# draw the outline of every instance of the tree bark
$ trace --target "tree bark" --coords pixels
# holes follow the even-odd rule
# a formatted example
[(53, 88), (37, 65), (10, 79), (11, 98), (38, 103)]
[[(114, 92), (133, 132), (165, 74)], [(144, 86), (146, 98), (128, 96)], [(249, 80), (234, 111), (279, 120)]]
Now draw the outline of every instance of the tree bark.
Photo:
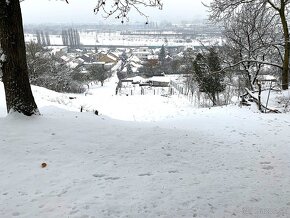
[(3, 74), (3, 80), (6, 97), (7, 112), (9, 113), (15, 111), (16, 111), (25, 115), (30, 116), (34, 114), (38, 114), (39, 112), (32, 93), (29, 81), (26, 57), (26, 53), (21, 12), (19, 0), (0, 0), (0, 44), (3, 54), (5, 58), (2, 58), (2, 62), (1, 67)]
[[(283, 60), (282, 79), (282, 88), (283, 90), (287, 90), (288, 88), (288, 83), (289, 65), (289, 56), (290, 50), (289, 45), (290, 47), (289, 38), (289, 32), (287, 20), (285, 13), (285, 6), (286, 5), (282, 5), (281, 8), (280, 12), (280, 16), (282, 24), (284, 37), (285, 44), (284, 45), (284, 56)], [(284, 6), (284, 8), (282, 7), (283, 6)]]

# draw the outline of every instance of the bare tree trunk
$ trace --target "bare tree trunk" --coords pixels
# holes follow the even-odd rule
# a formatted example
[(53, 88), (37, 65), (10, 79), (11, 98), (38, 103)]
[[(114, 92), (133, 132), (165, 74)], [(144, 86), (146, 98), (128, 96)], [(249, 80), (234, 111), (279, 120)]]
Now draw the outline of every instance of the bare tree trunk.
[(288, 82), (289, 64), (289, 45), (290, 47), (289, 38), (289, 32), (287, 20), (285, 13), (285, 10), (282, 10), (281, 8), (280, 12), (279, 12), (283, 28), (284, 40), (285, 41), (284, 48), (285, 51), (284, 52), (283, 66), (282, 73), (282, 88), (283, 90), (287, 90), (288, 88)]
[(212, 93), (207, 96), (209, 96), (211, 101), (212, 101), (213, 105), (214, 106), (218, 105), (216, 103), (216, 98), (215, 93)]
[(2, 58), (2, 64), (1, 68), (3, 73), (3, 80), (6, 97), (7, 112), (17, 111), (28, 116), (39, 113), (38, 109), (33, 97), (29, 81), (26, 58), (26, 54), (22, 21), (22, 17), (21, 13), (20, 4), (18, 0), (12, 0), (8, 1), (4, 0), (0, 0), (0, 43), (4, 56), (4, 61)]
[(262, 108), (261, 103), (262, 105), (261, 100), (261, 94), (262, 90), (261, 89), (261, 83), (259, 82), (257, 82), (258, 86), (258, 107), (261, 112)]
[(288, 88), (288, 82), (289, 64), (289, 58), (290, 52), (289, 48), (290, 44), (289, 39), (289, 31), (286, 12), (287, 12), (287, 4), (289, 4), (289, 1), (287, 0), (280, 0), (280, 8), (273, 2), (271, 0), (267, 0), (267, 1), (272, 7), (274, 9), (279, 13), (279, 16), (282, 24), (284, 40), (284, 55), (283, 59), (282, 78), (282, 88), (283, 90), (287, 90)]

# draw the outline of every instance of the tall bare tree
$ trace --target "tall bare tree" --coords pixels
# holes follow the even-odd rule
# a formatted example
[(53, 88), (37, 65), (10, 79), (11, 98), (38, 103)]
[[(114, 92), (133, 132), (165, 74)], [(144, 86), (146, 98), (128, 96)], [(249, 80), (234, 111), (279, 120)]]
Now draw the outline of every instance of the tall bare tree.
[(24, 114), (29, 116), (38, 113), (37, 105), (34, 100), (29, 82), (28, 75), (24, 37), (20, 4), (19, 0), (12, 0), (8, 1), (4, 0), (0, 0), (0, 42), (2, 53), (1, 63), (1, 67), (3, 74), (3, 80), (6, 98), (7, 112), (16, 111)]
[(289, 34), (288, 19), (287, 21), (288, 15), (288, 11), (290, 3), (290, 0), (213, 0), (210, 4), (211, 16), (209, 17), (213, 20), (219, 21), (231, 18), (232, 16), (240, 11), (242, 5), (248, 4), (252, 4), (254, 3), (270, 9), (274, 12), (272, 16), (279, 16), (280, 25), (276, 27), (283, 33), (283, 50), (282, 57), (283, 55), (282, 70), (282, 89), (287, 91), (288, 87), (289, 79), (288, 73), (289, 75), (289, 61), (290, 49)]
[[(234, 65), (239, 63), (239, 68), (241, 71), (247, 84), (248, 88), (253, 89), (253, 85), (255, 84), (257, 77), (265, 65), (273, 65), (275, 63), (274, 67), (280, 66), (279, 69), (282, 69), (282, 63), (283, 57), (281, 57), (281, 49), (280, 44), (276, 42), (276, 38), (280, 37), (275, 30), (277, 22), (276, 16), (272, 16), (272, 12), (267, 8), (255, 3), (250, 3), (241, 6), (240, 11), (231, 16), (231, 19), (224, 22), (224, 34), (226, 41), (226, 46), (231, 48), (227, 50), (235, 57), (227, 58), (229, 61), (229, 65)], [(273, 53), (279, 54), (274, 56), (277, 60), (273, 59)], [(280, 59), (276, 57), (280, 55)]]

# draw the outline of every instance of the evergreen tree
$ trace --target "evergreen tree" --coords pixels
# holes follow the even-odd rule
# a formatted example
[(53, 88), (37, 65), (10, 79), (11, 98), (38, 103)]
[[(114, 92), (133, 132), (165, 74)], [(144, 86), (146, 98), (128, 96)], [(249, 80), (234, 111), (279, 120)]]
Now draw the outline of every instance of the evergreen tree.
[(224, 77), (224, 73), (221, 69), (220, 62), (218, 55), (214, 48), (210, 48), (208, 53), (205, 58), (202, 54), (198, 54), (196, 58), (193, 63), (193, 72), (195, 76), (197, 82), (199, 86), (199, 91), (204, 92), (208, 95), (212, 102), (214, 106), (218, 104), (217, 99), (219, 93), (225, 90), (225, 86), (223, 83)]
[(129, 64), (127, 64), (127, 74), (128, 76), (132, 76), (133, 75), (133, 71), (131, 65)]
[(68, 42), (69, 42), (68, 37), (68, 32), (66, 30), (62, 30), (62, 41), (64, 46), (65, 44), (65, 46), (69, 45)]
[(89, 72), (91, 80), (96, 81), (97, 81), (101, 82), (101, 86), (103, 86), (104, 82), (108, 77), (109, 79), (110, 74), (108, 70), (106, 70), (103, 66), (93, 65), (89, 68)]
[(121, 54), (120, 58), (122, 62), (121, 64), (121, 68), (122, 70), (125, 66), (127, 62), (128, 58), (128, 57), (125, 51)]
[(46, 46), (47, 44), (44, 32), (42, 30), (40, 34), (41, 38), (41, 44), (42, 46)]
[(46, 41), (46, 45), (49, 46), (51, 45), (49, 33), (47, 31), (45, 34)]
[(40, 46), (42, 43), (41, 44), (41, 39), (40, 32), (38, 31), (36, 31), (37, 42)]
[(163, 65), (164, 67), (165, 61), (166, 54), (164, 45), (163, 44), (160, 50), (159, 56), (159, 60), (162, 67)]

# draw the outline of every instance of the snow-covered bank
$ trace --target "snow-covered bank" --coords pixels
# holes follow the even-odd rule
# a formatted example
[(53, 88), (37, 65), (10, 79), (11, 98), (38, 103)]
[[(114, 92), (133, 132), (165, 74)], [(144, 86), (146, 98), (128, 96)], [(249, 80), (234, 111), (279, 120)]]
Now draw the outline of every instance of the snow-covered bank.
[[(105, 87), (92, 89), (90, 95), (76, 95), (77, 99), (70, 100), (68, 96), (37, 87), (32, 88), (43, 116), (35, 117), (25, 117), (15, 114), (4, 117), (4, 93), (0, 90), (0, 124), (1, 128), (0, 135), (0, 217), (42, 217), (46, 218), (57, 217), (141, 217), (241, 217), (290, 217), (290, 202), (289, 198), (290, 188), (290, 123), (289, 114), (256, 114), (248, 108), (240, 108), (236, 106), (220, 107), (208, 109), (194, 109), (180, 98), (170, 99), (159, 96), (112, 96), (113, 89), (105, 83)], [(90, 109), (97, 108), (104, 114), (96, 117), (92, 112), (82, 113), (77, 112), (82, 104)], [(155, 122), (133, 122), (113, 120), (112, 117), (125, 120), (134, 116), (136, 120)], [(45, 168), (40, 167), (42, 163), (48, 164)]]
[[(50, 107), (42, 108), (43, 116), (31, 118), (12, 116), (0, 119), (1, 128), (0, 137), (1, 154), (0, 163), (1, 178), (0, 182), (1, 192), (0, 217), (7, 217), (142, 217), (247, 217), (244, 212), (256, 208), (278, 210), (288, 214), (290, 185), (290, 165), (289, 140), (290, 122), (277, 120), (278, 116), (252, 118), (256, 125), (249, 126), (248, 114), (231, 112), (238, 123), (230, 125), (227, 121), (222, 129), (219, 120), (215, 123), (208, 113), (202, 113), (188, 118), (188, 130), (180, 130), (178, 121), (169, 123), (177, 129), (168, 129), (157, 123), (151, 124), (114, 121), (107, 117), (99, 117), (89, 113), (77, 113), (64, 111)], [(202, 123), (207, 123), (209, 130), (216, 128), (214, 132), (199, 128)], [(215, 115), (226, 117), (226, 113), (217, 110)], [(41, 168), (42, 161), (48, 164), (46, 168)], [(266, 217), (278, 217), (276, 213)]]
[(0, 82), (0, 117), (2, 117), (6, 116), (6, 103), (5, 96), (4, 87), (2, 82)]

